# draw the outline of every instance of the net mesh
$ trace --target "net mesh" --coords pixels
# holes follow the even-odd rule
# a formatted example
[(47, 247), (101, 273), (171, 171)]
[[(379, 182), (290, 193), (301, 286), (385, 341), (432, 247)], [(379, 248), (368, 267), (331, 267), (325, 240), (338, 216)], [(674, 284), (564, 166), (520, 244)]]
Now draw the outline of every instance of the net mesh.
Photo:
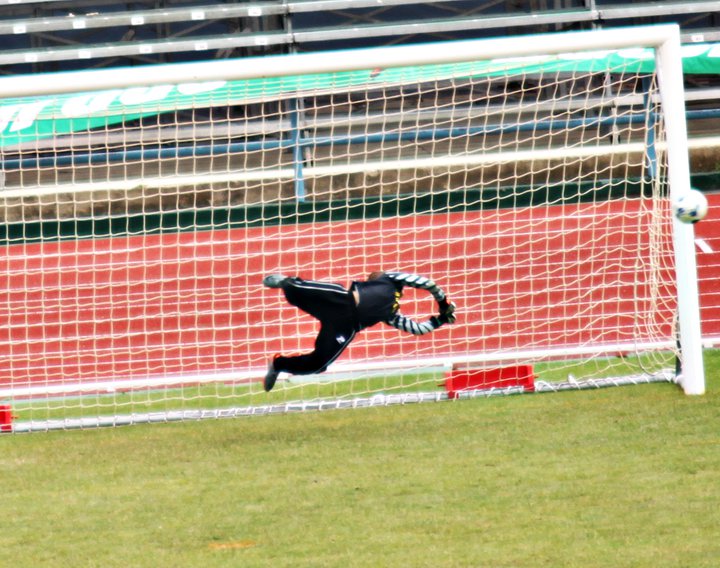
[[(5, 299), (0, 306), (0, 393), (33, 418), (266, 403), (259, 381), (272, 354), (311, 351), (318, 322), (287, 304), (279, 291), (262, 288), (262, 276), (276, 272), (348, 285), (375, 270), (402, 270), (432, 277), (458, 306), (458, 322), (419, 339), (382, 325), (363, 331), (327, 376), (281, 380), (270, 401), (323, 399), (436, 389), (438, 367), (454, 364), (498, 365), (527, 362), (551, 382), (577, 376), (597, 379), (629, 374), (651, 376), (665, 371), (675, 357), (675, 290), (666, 188), (663, 113), (654, 73), (630, 58), (598, 60), (589, 57), (551, 58), (543, 65), (514, 60), (364, 71), (274, 79), (163, 86), (2, 102), (4, 249), (0, 278)], [(402, 313), (422, 320), (436, 310), (429, 294), (407, 290), (402, 303)]]

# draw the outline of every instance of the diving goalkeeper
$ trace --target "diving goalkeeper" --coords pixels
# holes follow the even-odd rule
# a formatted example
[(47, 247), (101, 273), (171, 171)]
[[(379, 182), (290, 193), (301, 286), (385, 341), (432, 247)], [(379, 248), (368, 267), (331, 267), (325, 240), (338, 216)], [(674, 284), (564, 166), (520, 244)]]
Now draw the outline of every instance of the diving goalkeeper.
[[(306, 312), (320, 321), (321, 326), (312, 352), (295, 356), (276, 355), (270, 363), (264, 382), (264, 391), (270, 391), (274, 386), (280, 372), (302, 375), (323, 372), (345, 349), (359, 331), (381, 322), (415, 335), (422, 335), (432, 332), (443, 324), (455, 322), (455, 305), (447, 299), (445, 292), (431, 280), (422, 276), (400, 272), (373, 272), (366, 281), (354, 281), (349, 290), (338, 284), (304, 280), (300, 278), (274, 274), (265, 277), (262, 282), (266, 287), (282, 289), (288, 302)], [(399, 313), (399, 302), (404, 286), (427, 290), (438, 303), (439, 313), (423, 322), (418, 322)]]

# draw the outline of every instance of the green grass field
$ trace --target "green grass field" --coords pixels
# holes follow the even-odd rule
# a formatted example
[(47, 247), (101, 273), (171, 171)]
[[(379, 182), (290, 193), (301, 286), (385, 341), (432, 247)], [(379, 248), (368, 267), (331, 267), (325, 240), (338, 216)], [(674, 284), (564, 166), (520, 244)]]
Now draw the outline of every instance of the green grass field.
[(40, 434), (0, 436), (3, 526), (0, 532), (0, 567), (21, 567), (320, 566), (659, 567), (715, 567), (720, 561), (720, 490), (720, 352), (706, 352), (708, 394), (689, 398), (673, 385), (655, 385), (441, 403)]

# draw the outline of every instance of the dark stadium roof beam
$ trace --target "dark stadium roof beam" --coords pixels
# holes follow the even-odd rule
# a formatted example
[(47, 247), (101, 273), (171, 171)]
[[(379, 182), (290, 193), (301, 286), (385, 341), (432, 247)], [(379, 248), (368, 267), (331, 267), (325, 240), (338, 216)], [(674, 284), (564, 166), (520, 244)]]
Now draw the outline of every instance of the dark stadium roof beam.
[[(258, 17), (315, 11), (335, 10), (348, 8), (383, 7), (423, 3), (416, 0), (356, 0), (352, 2), (333, 0), (326, 0), (319, 2), (299, 2), (283, 4), (273, 3), (194, 5), (172, 8), (102, 13), (75, 13), (63, 16), (24, 18), (0, 21), (0, 34), (15, 34), (126, 26), (134, 26), (205, 20), (215, 20), (242, 17)], [(445, 2), (451, 2), (456, 0), (439, 0)]]
[[(112, 27), (149, 25), (163, 23), (211, 20), (271, 14), (270, 10), (261, 14), (255, 14), (253, 5), (236, 5), (220, 4), (208, 6), (188, 6), (180, 8), (173, 8), (141, 11), (119, 12), (103, 14), (88, 14), (76, 13), (71, 16), (63, 16), (28, 18), (0, 21), (0, 34), (14, 34)], [(283, 7), (274, 4), (272, 13), (277, 14), (285, 13)]]
[[(7, 50), (0, 53), (0, 65), (7, 65), (78, 59), (94, 59), (108, 57), (143, 55), (189, 51), (199, 51), (243, 47), (264, 47), (273, 45), (406, 35), (444, 33), (454, 31), (501, 27), (507, 25), (520, 25), (528, 16), (508, 16), (496, 18), (459, 18), (444, 20), (349, 27), (345, 26), (319, 29), (257, 34), (230, 34), (182, 39), (168, 39), (138, 43), (123, 42), (67, 47), (55, 47), (26, 50)], [(533, 24), (541, 24), (546, 19), (548, 23), (554, 23), (557, 14), (536, 15), (533, 19)], [(588, 21), (587, 12), (578, 12), (573, 15), (566, 15), (566, 21)]]
[(56, 47), (31, 50), (19, 50), (0, 52), (0, 65), (7, 65), (54, 61), (63, 61), (75, 59), (94, 59), (110, 57), (120, 57), (147, 56), (153, 54), (179, 52), (204, 51), (241, 47), (253, 47), (286, 44), (292, 41), (291, 34), (280, 33), (278, 34), (246, 34), (241, 36), (237, 34), (179, 39), (160, 40), (153, 42), (132, 43), (124, 42), (67, 47)]
[[(93, 10), (92, 15), (78, 16), (102, 20), (112, 17), (115, 22), (107, 25), (128, 25), (127, 20), (133, 16), (146, 14), (148, 18), (158, 18), (165, 14), (169, 14), (175, 17), (178, 12), (186, 19), (191, 12), (196, 10), (215, 11), (222, 8), (229, 14), (220, 17), (259, 17), (269, 15), (279, 15), (287, 13), (301, 13), (351, 9), (378, 8), (417, 4), (427, 4), (427, 1), (417, 0), (313, 0), (308, 1), (266, 2), (253, 2), (240, 4), (220, 4), (210, 5), (200, 4), (149, 10), (127, 10), (120, 12), (110, 12), (104, 15), (96, 13), (97, 1), (73, 2), (71, 9), (75, 12), (82, 12), (83, 4), (87, 4), (87, 10)], [(68, 0), (0, 0), (0, 6), (12, 6), (54, 4), (61, 2), (68, 4)], [(432, 0), (432, 4), (459, 2), (463, 0)], [(44, 18), (42, 20), (69, 20), (67, 16)], [(175, 20), (155, 19), (152, 23), (162, 22), (183, 21)], [(72, 29), (72, 27), (49, 28), (43, 31), (66, 29)], [(108, 0), (104, 3), (110, 5), (117, 4), (116, 0)], [(94, 27), (105, 27), (99, 24)]]
[(670, 1), (658, 2), (654, 2), (643, 4), (629, 4), (625, 6), (599, 7), (597, 11), (602, 19), (646, 18), (651, 17), (690, 14), (703, 14), (709, 12), (720, 12), (720, 3), (716, 1), (702, 0), (698, 1), (694, 1), (674, 2)]

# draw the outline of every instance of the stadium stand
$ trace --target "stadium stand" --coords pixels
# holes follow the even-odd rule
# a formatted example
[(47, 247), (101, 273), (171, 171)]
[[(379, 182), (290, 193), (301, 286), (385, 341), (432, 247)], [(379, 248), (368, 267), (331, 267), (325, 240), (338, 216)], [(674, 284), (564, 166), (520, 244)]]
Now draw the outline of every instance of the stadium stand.
[(620, 2), (616, 0), (535, 0), (524, 2), (513, 0), (445, 0), (430, 2), (411, 0), (284, 0), (257, 2), (213, 2), (172, 0), (124, 3), (99, 0), (0, 0), (0, 34), (5, 48), (0, 55), (0, 65), (4, 74), (168, 62), (362, 46), (400, 44), (444, 39), (499, 36), (562, 30), (574, 30), (648, 23), (676, 22), (681, 25), (685, 43), (720, 40), (720, 3), (712, 1)]
[[(240, 3), (196, 0), (165, 0), (125, 3), (109, 0), (0, 0), (0, 39), (5, 47), (0, 54), (0, 74), (6, 75), (178, 62), (446, 40), (673, 22), (681, 25), (683, 43), (692, 44), (720, 41), (720, 2), (701, 0), (690, 1), (632, 2), (616, 0), (441, 0), (432, 2), (413, 0), (282, 0)], [(720, 84), (717, 75), (686, 76), (688, 117), (692, 137), (717, 133), (716, 122), (720, 117)]]
[[(282, 0), (238, 3), (234, 2), (168, 0), (122, 3), (111, 0), (0, 0), (0, 39), (5, 47), (0, 54), (0, 74), (9, 75), (214, 59), (461, 39), (672, 22), (680, 24), (684, 44), (720, 41), (720, 3), (713, 1), (632, 2), (616, 0), (441, 0), (432, 2), (413, 0)], [(687, 76), (687, 99), (692, 136), (716, 132), (715, 120), (720, 117), (720, 82), (715, 74)]]

